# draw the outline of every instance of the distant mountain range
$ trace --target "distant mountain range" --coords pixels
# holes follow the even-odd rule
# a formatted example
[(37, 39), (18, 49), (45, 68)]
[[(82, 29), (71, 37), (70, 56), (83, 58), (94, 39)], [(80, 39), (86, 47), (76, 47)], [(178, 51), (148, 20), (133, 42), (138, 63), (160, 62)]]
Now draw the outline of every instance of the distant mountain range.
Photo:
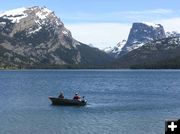
[(54, 12), (45, 7), (34, 6), (29, 8), (20, 8), (5, 12), (0, 14), (0, 68), (180, 68), (180, 56), (179, 52), (180, 48), (180, 34), (176, 32), (169, 32), (165, 33), (163, 26), (159, 24), (139, 23), (133, 23), (132, 27), (129, 34), (128, 39), (120, 42), (113, 48), (109, 47), (103, 51), (80, 42), (73, 38), (70, 31), (66, 29), (63, 23), (54, 13)]
[(169, 37), (152, 41), (145, 44), (141, 47), (130, 52), (122, 56), (115, 61), (114, 64), (116, 67), (125, 68), (147, 68), (151, 69), (160, 68), (180, 68), (180, 36), (176, 36), (172, 37)]
[(140, 23), (133, 23), (132, 27), (130, 31), (129, 36), (127, 40), (119, 43), (114, 48), (107, 50), (108, 49), (105, 50), (108, 54), (116, 59), (112, 64), (113, 68), (153, 68), (180, 68), (180, 52), (179, 54), (180, 46), (180, 34), (176, 32), (169, 32), (165, 33), (165, 31), (162, 25), (158, 24)]

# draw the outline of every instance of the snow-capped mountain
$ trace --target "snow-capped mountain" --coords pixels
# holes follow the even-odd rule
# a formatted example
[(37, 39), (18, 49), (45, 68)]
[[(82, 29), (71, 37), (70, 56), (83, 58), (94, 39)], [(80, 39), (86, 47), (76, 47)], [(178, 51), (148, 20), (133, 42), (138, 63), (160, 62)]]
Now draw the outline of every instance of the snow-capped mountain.
[(124, 41), (119, 42), (116, 46), (112, 48), (113, 47), (108, 47), (103, 50), (111, 56), (117, 58), (120, 53), (122, 50), (122, 49), (126, 43), (126, 40), (122, 40)]
[(180, 36), (172, 37), (173, 36), (161, 39), (158, 39), (154, 41), (149, 42), (141, 47), (132, 51), (121, 57), (115, 62), (116, 66), (118, 66), (122, 68), (164, 68), (180, 68), (180, 52), (179, 54), (180, 48)]
[(180, 48), (180, 34), (177, 32), (167, 32), (165, 36), (163, 27), (159, 24), (155, 25), (150, 24), (134, 23), (129, 35), (128, 40), (122, 49), (114, 64), (115, 67), (124, 68), (154, 68), (152, 69), (159, 68), (180, 68), (180, 52), (179, 54)]
[(144, 44), (150, 41), (151, 41), (164, 38), (166, 37), (165, 34), (165, 32), (163, 26), (159, 24), (143, 23), (133, 23), (133, 25), (130, 31), (130, 33), (128, 37), (127, 43), (125, 45), (122, 49), (122, 51), (126, 53), (127, 52), (131, 51), (140, 47)]
[(73, 38), (70, 31), (66, 29), (62, 21), (56, 16), (54, 12), (45, 7), (33, 6), (35, 7), (24, 8), (20, 8), (5, 12), (0, 14), (0, 60), (1, 65), (8, 66), (8, 65), (17, 66), (49, 66), (72, 65), (77, 65), (81, 64), (85, 65), (89, 65), (101, 64), (110, 60), (109, 56), (105, 53), (96, 48), (93, 48), (78, 41)]
[(110, 51), (109, 49), (108, 53), (111, 55), (115, 54), (115, 57), (119, 57), (129, 52), (142, 46), (146, 43), (150, 41), (152, 41), (158, 39), (165, 38), (165, 32), (163, 26), (159, 24), (143, 23), (133, 23), (133, 24), (128, 37), (127, 42), (122, 43), (122, 45), (119, 45), (119, 43)]

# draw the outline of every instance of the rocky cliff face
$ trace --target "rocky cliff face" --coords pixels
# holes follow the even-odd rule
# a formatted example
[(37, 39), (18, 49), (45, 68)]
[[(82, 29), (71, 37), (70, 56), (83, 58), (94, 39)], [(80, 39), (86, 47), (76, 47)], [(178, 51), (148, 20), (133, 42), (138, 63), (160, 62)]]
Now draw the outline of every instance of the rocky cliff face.
[[(122, 45), (119, 47), (119, 43), (109, 52), (112, 56), (114, 53), (115, 57), (119, 57), (129, 52), (142, 46), (146, 43), (150, 41), (151, 41), (164, 38), (166, 37), (165, 34), (165, 32), (163, 26), (159, 24), (155, 24), (141, 23), (133, 23), (132, 28), (131, 28), (126, 44), (125, 42), (123, 47)], [(118, 47), (118, 52), (114, 50), (117, 50)]]
[(122, 51), (126, 51), (128, 52), (134, 49), (138, 48), (144, 44), (150, 41), (151, 41), (159, 39), (165, 38), (165, 32), (163, 26), (159, 24), (153, 24), (137, 23), (133, 23), (133, 25), (130, 31), (129, 36), (127, 42), (123, 48), (122, 47)]
[[(11, 64), (13, 66), (48, 66), (55, 65), (59, 66), (64, 65), (79, 65), (81, 64), (86, 65), (91, 64), (93, 65), (102, 64), (111, 60), (105, 53), (96, 48), (92, 48), (86, 45), (79, 42), (73, 38), (70, 31), (64, 27), (64, 25), (60, 19), (56, 16), (54, 12), (50, 10), (45, 7), (41, 7), (35, 6), (36, 7), (25, 8), (21, 8), (5, 12), (0, 15), (0, 42), (1, 54), (0, 52), (1, 65)], [(92, 53), (93, 57), (84, 54), (83, 51), (88, 51), (88, 53)]]

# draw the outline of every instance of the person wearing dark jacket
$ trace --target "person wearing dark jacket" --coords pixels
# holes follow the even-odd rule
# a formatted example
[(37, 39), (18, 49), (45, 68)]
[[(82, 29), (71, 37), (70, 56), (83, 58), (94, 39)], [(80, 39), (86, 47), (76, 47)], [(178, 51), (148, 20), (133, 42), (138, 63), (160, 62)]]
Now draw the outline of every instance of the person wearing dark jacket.
[(64, 99), (64, 95), (62, 91), (58, 97), (61, 99)]

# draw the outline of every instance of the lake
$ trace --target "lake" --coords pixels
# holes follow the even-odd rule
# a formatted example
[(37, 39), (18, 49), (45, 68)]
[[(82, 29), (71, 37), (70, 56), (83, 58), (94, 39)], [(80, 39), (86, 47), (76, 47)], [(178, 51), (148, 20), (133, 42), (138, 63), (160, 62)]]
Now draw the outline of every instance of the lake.
[[(3, 134), (163, 134), (165, 126), (165, 119), (173, 119), (180, 118), (180, 70), (23, 70), (19, 71), (0, 71), (0, 133)], [(63, 91), (66, 98), (72, 98), (75, 92), (79, 92), (81, 96), (85, 96), (88, 101), (88, 105), (84, 107), (52, 106), (48, 96), (58, 96), (61, 90)]]

